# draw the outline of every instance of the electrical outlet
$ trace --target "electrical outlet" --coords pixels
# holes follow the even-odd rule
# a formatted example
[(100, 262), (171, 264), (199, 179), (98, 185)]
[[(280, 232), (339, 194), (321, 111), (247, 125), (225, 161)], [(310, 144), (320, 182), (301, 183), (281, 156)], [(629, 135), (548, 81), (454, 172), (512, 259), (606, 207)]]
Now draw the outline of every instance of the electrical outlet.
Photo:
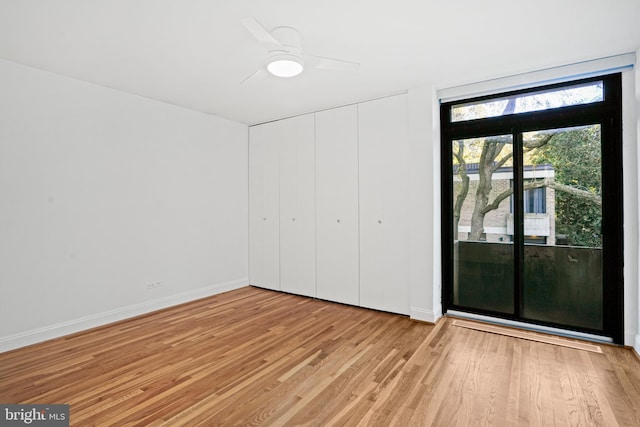
[(151, 282), (146, 285), (146, 287), (148, 290), (160, 288), (162, 285), (160, 281), (156, 281), (158, 282)]

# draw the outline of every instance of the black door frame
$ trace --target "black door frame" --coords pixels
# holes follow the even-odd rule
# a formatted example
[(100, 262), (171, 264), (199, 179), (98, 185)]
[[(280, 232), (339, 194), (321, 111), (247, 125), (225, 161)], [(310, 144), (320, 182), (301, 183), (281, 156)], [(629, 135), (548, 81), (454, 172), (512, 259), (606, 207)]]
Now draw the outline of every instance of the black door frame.
[[(621, 73), (607, 75), (473, 98), (444, 103), (440, 106), (441, 128), (441, 176), (442, 270), (443, 280), (442, 293), (443, 313), (450, 309), (518, 321), (611, 337), (614, 343), (622, 344), (624, 340), (623, 225), (622, 128), (622, 98)], [(507, 315), (503, 313), (453, 305), (453, 233), (452, 140), (508, 134), (514, 135), (514, 177), (517, 186), (514, 190), (514, 204), (519, 208), (514, 210), (514, 224), (521, 232), (513, 234), (523, 235), (524, 225), (521, 202), (522, 192), (522, 176), (521, 163), (522, 143), (521, 136), (524, 132), (586, 125), (601, 124), (602, 175), (603, 199), (602, 203), (603, 267), (603, 330), (597, 331), (553, 323), (522, 318), (520, 314), (522, 301), (524, 245), (517, 236), (515, 241), (514, 288), (514, 315)], [(455, 105), (513, 96), (549, 89), (553, 89), (597, 81), (603, 81), (604, 101), (527, 113), (522, 113), (482, 119), (455, 122), (451, 123), (451, 107)]]

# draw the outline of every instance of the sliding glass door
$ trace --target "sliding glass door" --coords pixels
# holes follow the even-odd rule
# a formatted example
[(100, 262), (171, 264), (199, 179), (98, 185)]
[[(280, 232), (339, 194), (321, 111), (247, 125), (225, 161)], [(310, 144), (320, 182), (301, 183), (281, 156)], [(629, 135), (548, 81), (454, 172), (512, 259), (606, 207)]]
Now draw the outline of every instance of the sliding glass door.
[(513, 285), (514, 247), (505, 227), (510, 208), (509, 196), (501, 198), (497, 195), (510, 191), (510, 186), (513, 179), (513, 135), (493, 135), (484, 137), (461, 139), (452, 141), (453, 216), (453, 301), (455, 305), (510, 314), (514, 313), (513, 302), (514, 292)]
[(622, 233), (620, 89), (620, 75), (604, 77), (456, 102), (442, 105), (443, 235), (444, 308), (575, 330), (609, 337), (620, 343), (622, 339)]
[[(533, 165), (524, 173), (523, 187), (524, 217), (524, 246), (522, 316), (526, 318), (602, 331), (603, 324), (602, 193), (601, 128), (599, 124), (568, 128), (527, 132), (522, 135), (523, 147), (526, 153), (524, 163)], [(534, 165), (544, 165), (538, 172)]]

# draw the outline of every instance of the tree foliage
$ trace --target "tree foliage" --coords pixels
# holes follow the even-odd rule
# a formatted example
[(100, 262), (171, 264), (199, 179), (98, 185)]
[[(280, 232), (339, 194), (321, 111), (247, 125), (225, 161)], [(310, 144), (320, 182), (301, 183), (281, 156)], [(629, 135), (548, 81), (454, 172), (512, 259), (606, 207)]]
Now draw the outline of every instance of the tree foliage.
[(569, 244), (579, 246), (602, 247), (601, 227), (602, 221), (601, 198), (602, 191), (601, 182), (601, 143), (600, 126), (594, 125), (555, 133), (547, 145), (532, 156), (532, 161), (537, 164), (546, 163), (551, 163), (555, 170), (555, 182), (579, 191), (574, 192), (566, 191), (556, 191), (556, 234), (566, 235)]
[[(601, 181), (600, 130), (599, 125), (579, 128), (532, 133), (525, 139), (523, 149), (525, 163), (534, 165), (548, 163), (552, 164), (555, 170), (555, 178), (539, 180), (525, 183), (524, 189), (547, 187), (555, 189), (556, 198), (555, 208), (556, 234), (566, 235), (570, 245), (601, 247)], [(469, 191), (468, 167), (473, 163), (478, 170), (478, 183), (475, 195), (469, 240), (479, 240), (484, 230), (484, 219), (487, 213), (498, 208), (501, 203), (512, 195), (513, 189), (508, 189), (490, 199), (493, 173), (503, 166), (511, 164), (513, 154), (511, 150), (504, 150), (505, 146), (511, 145), (510, 137), (499, 136), (457, 142), (453, 152), (456, 173), (460, 179), (455, 188), (456, 199), (454, 203), (454, 236), (458, 235), (458, 225), (463, 204)]]

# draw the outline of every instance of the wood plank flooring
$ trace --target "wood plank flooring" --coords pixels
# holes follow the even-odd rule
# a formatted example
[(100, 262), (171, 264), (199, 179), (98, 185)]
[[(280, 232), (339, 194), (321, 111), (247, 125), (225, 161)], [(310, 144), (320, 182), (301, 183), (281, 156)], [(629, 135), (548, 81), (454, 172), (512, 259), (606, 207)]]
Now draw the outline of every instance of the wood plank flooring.
[(445, 318), (435, 326), (410, 320), (406, 317), (248, 287), (115, 324), (6, 353), (0, 354), (0, 403), (70, 403), (71, 426), (251, 426), (304, 426), (519, 426), (640, 425), (640, 363), (631, 350), (605, 345), (601, 354), (452, 326), (452, 319)]

